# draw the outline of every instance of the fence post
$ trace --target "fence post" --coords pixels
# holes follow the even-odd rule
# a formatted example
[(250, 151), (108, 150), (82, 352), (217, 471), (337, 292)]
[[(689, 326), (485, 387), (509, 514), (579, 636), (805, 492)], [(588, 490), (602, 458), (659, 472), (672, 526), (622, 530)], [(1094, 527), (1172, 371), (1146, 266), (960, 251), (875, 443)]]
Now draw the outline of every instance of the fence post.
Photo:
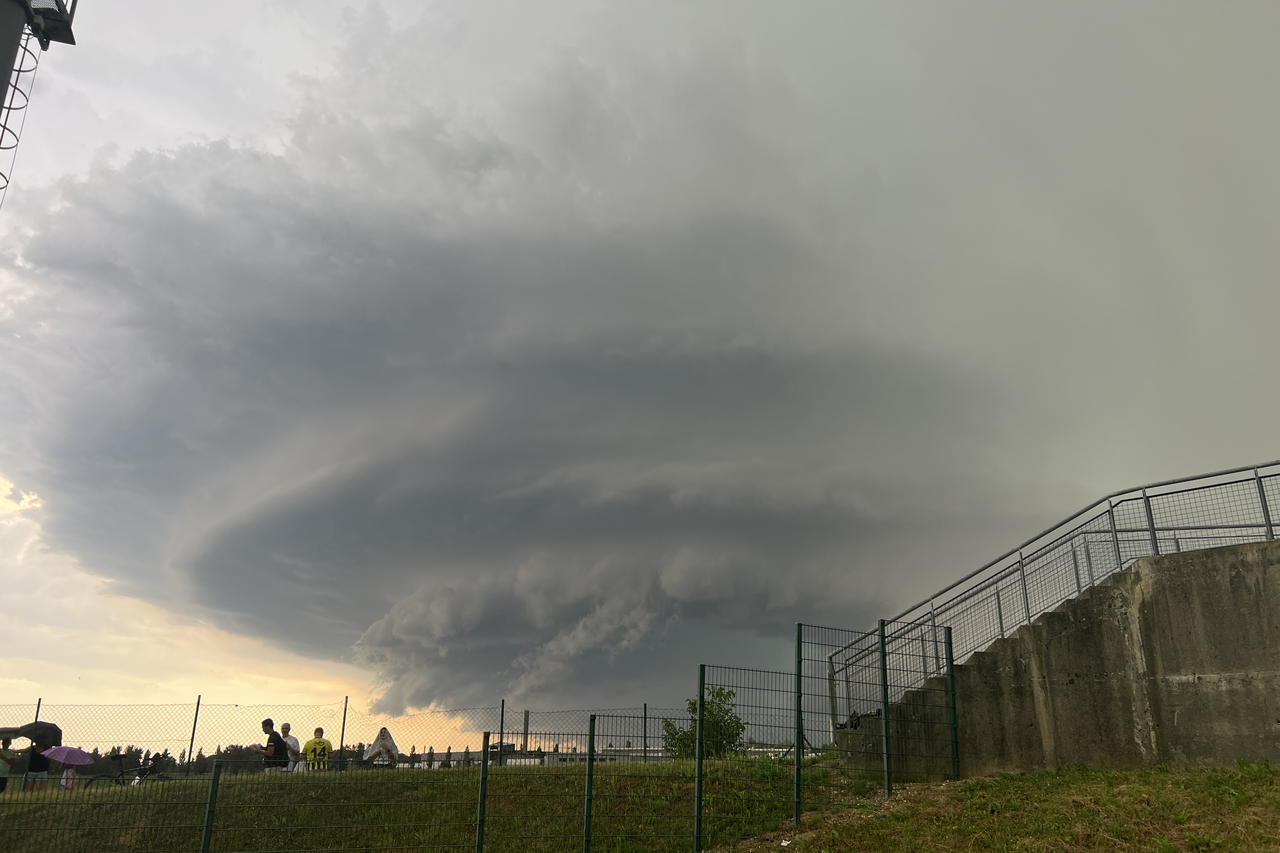
[(1146, 489), (1142, 489), (1142, 496), (1145, 512), (1147, 519), (1149, 532), (1153, 555), (1160, 555), (1158, 540), (1149, 496)]
[(647, 711), (647, 703), (643, 703), (642, 716), (643, 734), (642, 738), (643, 746), (643, 756), (644, 762), (647, 766), (648, 760), (648, 734)]
[(1026, 616), (1026, 624), (1030, 624), (1032, 620), (1028, 589), (1023, 554), (1019, 550), (1019, 558), (1017, 564), (1020, 578), (1022, 594), (1024, 601), (1024, 605)]
[(935, 604), (931, 598), (930, 606), (931, 637), (932, 641), (934, 664), (933, 673), (940, 672), (942, 661), (940, 660), (938, 635)]
[(505, 713), (505, 699), (502, 699), (500, 703), (499, 737), (498, 748), (498, 766), (504, 766), (504, 735)]
[[(830, 722), (833, 739), (836, 728), (836, 722), (840, 717), (839, 713), (836, 682), (837, 672), (831, 656), (827, 655), (826, 668)], [(846, 688), (846, 696), (851, 696), (851, 688)], [(852, 701), (850, 697), (850, 707), (852, 712)]]
[(210, 853), (212, 836), (214, 824), (219, 783), (222, 767), (222, 761), (214, 760), (212, 767), (212, 772), (208, 790), (206, 808), (200, 844), (200, 853)]
[(339, 749), (341, 757), (338, 762), (338, 771), (346, 770), (345, 751), (345, 726), (346, 726), (349, 696), (344, 696), (344, 707), (341, 728)]
[(1084, 542), (1084, 549), (1086, 565), (1090, 587), (1092, 587), (1096, 584), (1091, 555), (1090, 544), (1087, 536)]
[(693, 853), (702, 853), (703, 782), (704, 730), (705, 686), (705, 664), (699, 664), (698, 697), (695, 742), (695, 787), (694, 796), (695, 804)]
[[(39, 722), (40, 713), (42, 704), (42, 697), (38, 697), (34, 720), (33, 722)], [(36, 751), (37, 743), (33, 740), (31, 743), (28, 758), (28, 762), (29, 764)], [(20, 788), (24, 786), (21, 785), (22, 780), (19, 778)]]
[(802, 703), (803, 699), (803, 623), (796, 623), (795, 675), (795, 694), (794, 698), (795, 710), (793, 742), (794, 766), (793, 816), (795, 825), (800, 827), (802, 806), (802, 762), (804, 737)]
[(1070, 544), (1073, 567), (1073, 571), (1078, 595), (1082, 592), (1082, 587), (1079, 569), (1079, 563), (1077, 554), (1074, 545), (1074, 541)]
[(586, 769), (583, 834), (582, 853), (590, 853), (593, 806), (593, 787), (595, 748), (596, 715), (592, 714), (589, 718), (588, 743)]
[(995, 585), (995, 592), (994, 596), (996, 605), (999, 631), (1002, 640), (1005, 636), (1005, 631), (1002, 608), (1001, 596), (998, 579)]
[(951, 627), (947, 626), (944, 630), (944, 637), (947, 673), (947, 682), (950, 724), (950, 733), (953, 779), (960, 780), (960, 767), (958, 745), (958, 725), (954, 663)]
[(886, 796), (890, 796), (892, 792), (891, 745), (891, 737), (889, 725), (889, 696), (885, 620), (881, 619), (879, 623), (879, 649), (881, 684), (881, 718), (884, 785)]
[(1115, 549), (1117, 569), (1118, 570), (1123, 568), (1123, 558), (1120, 546), (1114, 512), (1114, 507), (1108, 498), (1108, 516), (1113, 543)]
[(198, 695), (195, 707), (195, 712), (189, 748), (187, 752), (187, 766), (185, 775), (189, 776), (193, 760), (194, 744), (196, 733), (201, 702), (201, 695)]
[(483, 735), (478, 801), (475, 849), (476, 853), (483, 853), (485, 840), (485, 827), (490, 744), (490, 732), (486, 731)]
[(1264, 519), (1267, 539), (1269, 541), (1274, 540), (1274, 532), (1268, 504), (1265, 493), (1264, 485), (1257, 468), (1254, 468), (1254, 476), (1260, 502)]

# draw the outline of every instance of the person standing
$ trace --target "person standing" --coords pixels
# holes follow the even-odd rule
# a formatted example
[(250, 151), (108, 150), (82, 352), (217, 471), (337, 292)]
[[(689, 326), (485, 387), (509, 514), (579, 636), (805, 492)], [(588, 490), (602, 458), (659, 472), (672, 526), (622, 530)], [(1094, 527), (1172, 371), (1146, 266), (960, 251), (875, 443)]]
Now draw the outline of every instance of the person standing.
[(78, 784), (79, 776), (77, 769), (74, 765), (67, 763), (64, 767), (60, 782), (60, 790), (69, 791), (75, 790)]
[(16, 754), (11, 748), (11, 738), (4, 738), (0, 743), (0, 793), (6, 790), (13, 767), (16, 762)]
[(285, 744), (288, 757), (287, 772), (295, 772), (306, 769), (300, 745), (297, 737), (291, 735), (291, 724), (286, 722), (281, 725), (281, 737)]
[(252, 751), (263, 756), (264, 766), (264, 772), (270, 773), (283, 771), (288, 763), (288, 753), (287, 748), (280, 734), (274, 730), (274, 721), (270, 718), (262, 720), (262, 731), (268, 738), (265, 746), (254, 745), (250, 747)]
[(308, 771), (322, 771), (328, 769), (328, 759), (332, 752), (332, 744), (324, 736), (324, 729), (318, 726), (314, 732), (314, 737), (303, 746), (303, 753), (306, 759), (306, 767)]
[(25, 777), (24, 791), (28, 792), (35, 791), (43, 791), (47, 786), (49, 760), (41, 751), (50, 748), (33, 740), (31, 747), (27, 771)]

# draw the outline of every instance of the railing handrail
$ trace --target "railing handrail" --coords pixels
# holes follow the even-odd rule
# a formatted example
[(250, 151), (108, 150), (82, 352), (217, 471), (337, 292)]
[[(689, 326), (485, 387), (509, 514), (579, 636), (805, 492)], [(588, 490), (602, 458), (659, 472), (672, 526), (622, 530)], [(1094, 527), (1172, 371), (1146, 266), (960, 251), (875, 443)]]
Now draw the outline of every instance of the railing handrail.
[[(907, 616), (927, 606), (931, 610), (935, 609), (937, 599), (956, 589), (1000, 564), (1011, 557), (1021, 554), (1034, 544), (1059, 531), (1105, 503), (1109, 505), (1112, 500), (1122, 496), (1145, 493), (1147, 490), (1217, 478), (1239, 473), (1252, 472), (1257, 476), (1260, 470), (1280, 466), (1280, 460), (1244, 466), (1160, 481), (1113, 491), (1042, 531), (1015, 547), (886, 621), (890, 623), (900, 622)], [(859, 641), (855, 640), (827, 654), (829, 662)]]
[(969, 581), (1014, 555), (1025, 550), (1031, 545), (1069, 524), (1102, 504), (1120, 496), (1155, 488), (1209, 479), (1234, 474), (1280, 466), (1280, 459), (1271, 462), (1228, 469), (1186, 477), (1171, 479), (1115, 491), (1106, 495), (1034, 536), (981, 567), (886, 621), (895, 622)]

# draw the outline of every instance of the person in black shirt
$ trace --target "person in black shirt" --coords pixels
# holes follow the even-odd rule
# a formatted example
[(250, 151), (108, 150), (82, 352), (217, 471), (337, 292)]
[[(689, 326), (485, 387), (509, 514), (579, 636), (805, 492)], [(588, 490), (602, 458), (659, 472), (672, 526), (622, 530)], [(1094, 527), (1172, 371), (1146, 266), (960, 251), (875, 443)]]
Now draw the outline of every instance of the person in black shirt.
[(282, 771), (287, 765), (289, 758), (287, 747), (282, 737), (274, 728), (274, 722), (270, 717), (262, 721), (262, 731), (267, 737), (266, 747), (254, 745), (251, 749), (264, 757), (264, 768), (266, 772)]
[(47, 784), (47, 777), (49, 766), (49, 759), (41, 753), (50, 747), (33, 741), (29, 758), (28, 769), (26, 773), (24, 791), (28, 792), (45, 790)]

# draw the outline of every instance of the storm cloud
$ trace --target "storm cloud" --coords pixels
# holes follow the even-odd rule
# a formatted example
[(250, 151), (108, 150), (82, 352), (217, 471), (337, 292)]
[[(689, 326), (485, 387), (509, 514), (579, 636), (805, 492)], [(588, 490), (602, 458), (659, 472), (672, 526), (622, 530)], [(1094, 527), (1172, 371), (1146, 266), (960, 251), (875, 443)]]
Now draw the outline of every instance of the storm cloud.
[[(1248, 19), (1203, 21), (1195, 7), (1168, 7), (1156, 28), (1189, 40), (1180, 51), (1147, 39), (1152, 21), (1101, 5), (1064, 8), (837, 5), (783, 14), (762, 4), (640, 4), (584, 15), (567, 3), (541, 21), (532, 46), (497, 2), (409, 11), (392, 3), (333, 13), (342, 35), (327, 70), (279, 84), (278, 127), (265, 141), (230, 135), (103, 157), (24, 202), (0, 274), (0, 404), (6, 413), (0, 473), (43, 498), (45, 534), (124, 590), (289, 649), (360, 662), (378, 674), (382, 709), (491, 702), (502, 694), (546, 702), (615, 697), (675, 704), (682, 688), (667, 682), (706, 653), (746, 654), (776, 641), (785, 665), (787, 627), (799, 619), (859, 626), (932, 591), (1104, 491), (1135, 482), (1276, 457), (1262, 415), (1224, 420), (1222, 406), (1267, 381), (1276, 350), (1262, 317), (1272, 308), (1277, 175), (1268, 158), (1280, 130), (1261, 82), (1280, 68)], [(1190, 86), (1189, 62), (1218, 83)]]

